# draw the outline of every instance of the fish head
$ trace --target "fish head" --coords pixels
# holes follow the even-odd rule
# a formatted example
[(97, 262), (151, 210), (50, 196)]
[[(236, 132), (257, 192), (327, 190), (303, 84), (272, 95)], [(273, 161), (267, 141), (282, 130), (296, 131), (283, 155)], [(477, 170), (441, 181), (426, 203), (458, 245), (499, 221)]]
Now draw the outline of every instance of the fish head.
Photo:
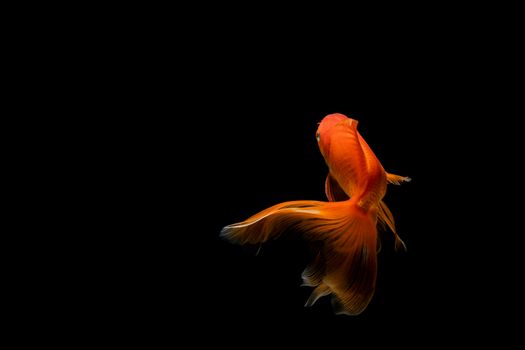
[(328, 158), (330, 151), (330, 146), (334, 135), (338, 129), (338, 125), (339, 126), (345, 123), (355, 123), (357, 126), (357, 121), (339, 113), (333, 113), (335, 114), (330, 114), (324, 117), (320, 123), (316, 133), (316, 138), (321, 152), (325, 159), (329, 159)]

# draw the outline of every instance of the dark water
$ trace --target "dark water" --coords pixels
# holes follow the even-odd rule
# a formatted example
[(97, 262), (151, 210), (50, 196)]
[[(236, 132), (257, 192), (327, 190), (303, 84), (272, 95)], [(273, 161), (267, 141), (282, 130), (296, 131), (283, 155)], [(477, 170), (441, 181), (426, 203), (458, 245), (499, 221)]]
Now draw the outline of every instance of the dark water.
[[(380, 17), (375, 8), (369, 21), (357, 11), (306, 17), (296, 10), (247, 11), (239, 16), (237, 7), (229, 12), (238, 22), (202, 7), (190, 18), (185, 11), (154, 9), (150, 15), (138, 8), (138, 15), (128, 15), (123, 7), (112, 13), (102, 10), (80, 25), (83, 35), (57, 22), (57, 35), (42, 33), (41, 46), (27, 45), (35, 53), (27, 56), (28, 79), (17, 78), (18, 83), (42, 96), (23, 96), (17, 110), (26, 129), (34, 129), (43, 142), (27, 146), (42, 164), (21, 157), (20, 162), (32, 166), (20, 188), (35, 186), (46, 194), (19, 200), (50, 211), (36, 215), (23, 213), (18, 232), (4, 236), (22, 237), (22, 250), (33, 244), (35, 249), (7, 260), (9, 273), (20, 265), (30, 272), (16, 273), (22, 302), (5, 301), (15, 307), (17, 320), (33, 324), (45, 337), (102, 343), (177, 347), (186, 345), (261, 347), (291, 346), (356, 348), (360, 345), (449, 345), (495, 337), (501, 342), (509, 338), (494, 330), (522, 315), (518, 286), (522, 272), (512, 270), (523, 264), (519, 230), (504, 227), (521, 219), (510, 210), (521, 207), (499, 195), (500, 190), (519, 202), (521, 153), (507, 161), (507, 151), (519, 147), (521, 128), (512, 126), (523, 108), (505, 112), (518, 90), (502, 93), (504, 87), (515, 86), (518, 75), (507, 67), (515, 55), (503, 53), (505, 47), (518, 47), (509, 35), (495, 33), (495, 16), (478, 16), (455, 9), (404, 12), (406, 19), (387, 11)], [(360, 316), (335, 316), (327, 297), (310, 308), (303, 307), (312, 289), (301, 286), (300, 274), (311, 258), (310, 247), (293, 234), (259, 248), (234, 246), (219, 239), (220, 229), (276, 203), (298, 199), (323, 200), (326, 168), (315, 141), (316, 124), (327, 114), (338, 112), (359, 120), (359, 130), (387, 171), (412, 177), (412, 183), (389, 187), (385, 200), (395, 217), (399, 234), (409, 251), (394, 253), (392, 235), (382, 233), (376, 293), (367, 309)], [(16, 339), (42, 339), (7, 318), (23, 335)], [(483, 24), (474, 27), (466, 20), (483, 17)], [(108, 17), (109, 28), (98, 22), (101, 13)], [(279, 29), (274, 14), (284, 22)], [(37, 229), (24, 229), (28, 221)], [(28, 105), (37, 111), (23, 113)], [(508, 77), (512, 83), (496, 81)]]

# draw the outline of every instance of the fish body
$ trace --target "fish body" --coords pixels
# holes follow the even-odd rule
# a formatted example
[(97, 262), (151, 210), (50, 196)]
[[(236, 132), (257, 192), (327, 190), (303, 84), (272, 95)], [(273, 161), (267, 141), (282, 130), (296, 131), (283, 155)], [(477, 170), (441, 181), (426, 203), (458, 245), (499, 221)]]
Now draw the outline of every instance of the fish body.
[(330, 186), (339, 186), (349, 197), (355, 199), (363, 209), (368, 209), (382, 199), (386, 193), (387, 178), (386, 173), (381, 164), (357, 130), (358, 122), (341, 114), (332, 114), (325, 117), (319, 126), (316, 136), (322, 154), (329, 168)]
[(315, 287), (305, 306), (311, 306), (321, 297), (331, 294), (334, 311), (339, 314), (357, 315), (364, 311), (372, 298), (375, 290), (377, 270), (378, 222), (389, 227), (396, 239), (396, 249), (406, 246), (396, 233), (393, 215), (382, 200), (386, 193), (388, 183), (399, 184), (411, 179), (387, 173), (371, 149), (357, 130), (358, 121), (337, 113), (328, 115), (320, 122), (316, 134), (319, 148), (329, 169), (325, 184), (325, 191), (329, 202), (307, 200), (286, 202), (275, 205), (256, 214), (242, 222), (223, 227), (222, 236), (237, 244), (261, 244), (293, 229), (301, 233), (304, 238), (320, 247), (314, 260), (302, 273), (303, 285)]

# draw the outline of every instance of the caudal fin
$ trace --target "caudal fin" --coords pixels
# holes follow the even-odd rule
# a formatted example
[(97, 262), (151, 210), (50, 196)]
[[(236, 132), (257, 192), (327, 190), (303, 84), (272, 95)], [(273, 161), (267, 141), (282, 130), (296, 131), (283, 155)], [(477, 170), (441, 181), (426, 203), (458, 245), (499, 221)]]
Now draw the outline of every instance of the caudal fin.
[(278, 204), (264, 210), (256, 214), (242, 222), (226, 226), (221, 230), (221, 236), (229, 240), (234, 243), (243, 244), (250, 244), (263, 243), (279, 237), (283, 233), (293, 228), (302, 226), (306, 220), (314, 221), (322, 216), (321, 209), (325, 203), (316, 201), (291, 201)]
[(300, 201), (287, 202), (275, 205), (257, 214), (242, 222), (224, 227), (222, 231), (222, 236), (236, 243), (243, 244), (253, 244), (267, 242), (292, 229), (301, 233), (306, 240), (322, 242), (317, 259), (302, 273), (303, 285), (316, 287), (305, 305), (312, 306), (317, 299), (332, 293), (332, 303), (336, 313), (356, 315), (362, 312), (369, 303), (374, 293), (375, 287), (377, 264), (376, 246), (377, 242), (376, 219), (370, 212), (366, 212), (351, 200), (340, 202)]

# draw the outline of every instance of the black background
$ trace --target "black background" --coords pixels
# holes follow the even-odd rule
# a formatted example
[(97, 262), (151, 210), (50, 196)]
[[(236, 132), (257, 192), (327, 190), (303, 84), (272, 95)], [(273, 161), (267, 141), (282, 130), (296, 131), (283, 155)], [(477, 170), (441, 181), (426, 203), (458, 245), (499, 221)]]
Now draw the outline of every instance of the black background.
[[(74, 336), (76, 341), (106, 342), (177, 346), (181, 344), (243, 346), (355, 345), (456, 344), (458, 338), (469, 342), (491, 338), (506, 340), (495, 331), (499, 325), (512, 324), (522, 297), (516, 298), (521, 254), (518, 231), (507, 227), (521, 218), (512, 211), (520, 207), (504, 197), (520, 200), (520, 156), (512, 155), (522, 138), (513, 122), (519, 119), (521, 107), (511, 111), (509, 100), (517, 96), (518, 77), (510, 66), (516, 46), (513, 36), (500, 32), (492, 7), (485, 15), (477, 8), (416, 8), (394, 4), (395, 10), (374, 5), (373, 11), (341, 10), (301, 14), (302, 9), (224, 8), (177, 9), (109, 8), (77, 11), (56, 21), (42, 15), (47, 31), (28, 29), (31, 41), (19, 40), (31, 53), (20, 52), (22, 69), (14, 69), (19, 84), (35, 94), (20, 102), (21, 109), (23, 130), (35, 130), (37, 145), (29, 143), (29, 158), (21, 157), (20, 163), (32, 165), (21, 186), (37, 186), (36, 197), (20, 195), (20, 200), (36, 207), (41, 216), (25, 215), (19, 220), (36, 224), (35, 238), (21, 233), (23, 252), (9, 263), (29, 267), (19, 275), (22, 302), (15, 304), (17, 317), (35, 324), (43, 336)], [(413, 182), (389, 188), (385, 198), (409, 251), (395, 253), (391, 233), (382, 233), (376, 293), (367, 309), (359, 316), (334, 315), (327, 297), (309, 309), (303, 306), (312, 289), (301, 286), (300, 274), (311, 258), (309, 246), (293, 234), (260, 247), (235, 246), (218, 238), (222, 227), (241, 220), (273, 204), (296, 199), (323, 200), (326, 169), (315, 139), (317, 124), (326, 114), (339, 112), (359, 121), (359, 130), (388, 172), (410, 176)], [(509, 32), (516, 32), (504, 17)]]

